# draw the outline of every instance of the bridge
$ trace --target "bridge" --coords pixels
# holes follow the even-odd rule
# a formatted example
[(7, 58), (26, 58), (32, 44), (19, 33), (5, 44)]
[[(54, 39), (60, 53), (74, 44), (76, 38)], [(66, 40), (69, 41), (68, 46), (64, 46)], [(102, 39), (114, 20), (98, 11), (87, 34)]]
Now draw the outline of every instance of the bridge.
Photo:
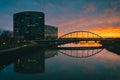
[(96, 41), (94, 42), (101, 41), (109, 41), (107, 40), (111, 41), (114, 39), (110, 38), (103, 38), (99, 35), (95, 33), (87, 31), (73, 31), (75, 32), (71, 32), (61, 36), (59, 38), (52, 40), (32, 40), (35, 42), (42, 44), (54, 44), (58, 45), (65, 44), (73, 42), (87, 41)]

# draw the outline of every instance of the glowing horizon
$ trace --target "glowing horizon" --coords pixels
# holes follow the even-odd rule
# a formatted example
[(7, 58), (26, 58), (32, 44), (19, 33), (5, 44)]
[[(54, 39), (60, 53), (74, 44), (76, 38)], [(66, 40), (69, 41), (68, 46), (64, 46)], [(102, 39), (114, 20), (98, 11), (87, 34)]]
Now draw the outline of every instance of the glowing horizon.
[(111, 27), (104, 27), (102, 28), (95, 28), (88, 31), (90, 31), (99, 35), (104, 38), (120, 38), (120, 27), (115, 27), (117, 28)]
[[(104, 27), (100, 28), (96, 28), (88, 30), (89, 31), (99, 35), (100, 36), (104, 38), (120, 38), (120, 27), (115, 27), (117, 28), (111, 27)], [(65, 34), (58, 34), (58, 38), (59, 37), (63, 35)], [(69, 32), (68, 31), (68, 33), (69, 33)]]

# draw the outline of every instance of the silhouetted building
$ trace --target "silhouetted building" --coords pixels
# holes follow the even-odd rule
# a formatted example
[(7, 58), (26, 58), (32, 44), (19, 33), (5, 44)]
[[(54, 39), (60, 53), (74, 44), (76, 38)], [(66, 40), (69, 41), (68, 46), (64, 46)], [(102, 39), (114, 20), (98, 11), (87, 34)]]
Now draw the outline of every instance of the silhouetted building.
[(47, 25), (45, 25), (45, 39), (54, 39), (58, 38), (58, 28), (53, 26)]
[(42, 12), (28, 11), (24, 11), (26, 12), (22, 12), (16, 13), (14, 15), (14, 37), (16, 38), (29, 39), (27, 40), (36, 39), (44, 39), (44, 13)]

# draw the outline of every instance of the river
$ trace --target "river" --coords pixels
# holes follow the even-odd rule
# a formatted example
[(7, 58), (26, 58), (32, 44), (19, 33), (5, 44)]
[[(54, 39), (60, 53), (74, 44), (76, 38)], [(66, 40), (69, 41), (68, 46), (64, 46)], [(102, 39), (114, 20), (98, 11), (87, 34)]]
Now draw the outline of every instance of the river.
[[(20, 52), (24, 54), (20, 55), (11, 54), (5, 54), (0, 56), (0, 80), (120, 80), (120, 56), (117, 54), (113, 52), (111, 52), (104, 48), (100, 49), (94, 49), (84, 48), (84, 50), (67, 50), (47, 49), (47, 51), (44, 47), (44, 49), (41, 48), (36, 50), (25, 52)], [(98, 52), (98, 53), (96, 52), (97, 50)], [(89, 54), (91, 55), (90, 57)], [(95, 54), (93, 55), (90, 54)], [(87, 50), (88, 49), (90, 50)]]

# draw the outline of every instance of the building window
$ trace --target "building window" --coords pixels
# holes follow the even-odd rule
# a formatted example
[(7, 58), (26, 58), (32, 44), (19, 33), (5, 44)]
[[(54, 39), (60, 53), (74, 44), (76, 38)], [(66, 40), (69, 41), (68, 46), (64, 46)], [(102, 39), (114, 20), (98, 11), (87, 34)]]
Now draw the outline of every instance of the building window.
[(41, 15), (40, 17), (37, 18), (42, 19)]
[(37, 26), (34, 24), (28, 24), (27, 26), (29, 27), (33, 26)]

